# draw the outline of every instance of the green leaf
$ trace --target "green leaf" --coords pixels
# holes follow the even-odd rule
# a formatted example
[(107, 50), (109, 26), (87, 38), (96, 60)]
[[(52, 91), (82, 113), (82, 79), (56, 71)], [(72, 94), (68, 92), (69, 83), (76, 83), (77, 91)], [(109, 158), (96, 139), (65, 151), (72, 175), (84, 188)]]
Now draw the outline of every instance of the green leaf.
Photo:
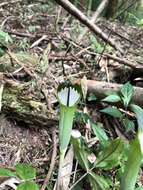
[(128, 81), (127, 83), (123, 85), (120, 91), (122, 96), (122, 100), (124, 104), (124, 105), (126, 108), (129, 104), (132, 98), (134, 91), (133, 87)]
[(115, 107), (108, 107), (106, 108), (105, 108), (101, 110), (99, 110), (103, 113), (105, 113), (116, 118), (121, 118), (122, 117), (122, 113)]
[(134, 104), (131, 104), (131, 108), (132, 110), (136, 115), (137, 120), (138, 124), (138, 126), (139, 130), (143, 131), (143, 109), (140, 107)]
[(16, 177), (16, 174), (13, 172), (7, 169), (1, 168), (0, 169), (0, 177)]
[(37, 184), (31, 181), (30, 182), (26, 182), (22, 183), (19, 185), (18, 184), (17, 190), (39, 190), (39, 188)]
[(71, 142), (72, 146), (73, 144), (73, 148), (76, 159), (77, 159), (80, 166), (87, 171), (89, 170), (89, 166), (88, 155), (89, 155), (85, 147), (83, 142), (82, 142), (81, 138), (74, 138), (72, 135)]
[(16, 172), (19, 177), (23, 180), (28, 180), (35, 179), (36, 175), (36, 171), (35, 168), (32, 167), (32, 166), (24, 164), (17, 164), (15, 168), (16, 168)]
[(114, 95), (110, 95), (103, 99), (102, 101), (109, 102), (113, 103), (121, 101), (121, 100), (120, 96), (119, 96), (115, 94)]
[(139, 187), (134, 190), (143, 190), (143, 187)]
[(132, 104), (131, 107), (131, 108), (134, 112), (136, 115), (137, 120), (138, 124), (138, 139), (139, 141), (142, 154), (143, 154), (143, 109), (140, 107), (136, 105)]
[(87, 113), (81, 112), (75, 112), (75, 121), (79, 123), (84, 123), (82, 122), (87, 123), (91, 120), (91, 119)]
[(91, 126), (94, 133), (99, 140), (102, 145), (105, 146), (107, 145), (108, 137), (105, 132), (101, 123), (97, 123), (97, 125), (93, 123), (92, 122)]
[(97, 158), (96, 162), (95, 167), (102, 168), (105, 170), (108, 170), (113, 168), (119, 165), (124, 152), (124, 144), (122, 140), (121, 139), (117, 139), (112, 141), (111, 142), (105, 149), (101, 151), (97, 157)]
[(102, 176), (96, 175), (95, 173), (91, 172), (90, 174), (89, 172), (88, 178), (91, 185), (92, 189), (97, 190), (95, 189), (100, 190), (109, 190), (110, 186), (112, 183), (109, 179), (107, 179)]
[(96, 101), (97, 99), (98, 98), (94, 95), (96, 94), (91, 93), (88, 97), (88, 101)]
[(7, 45), (8, 43), (12, 43), (12, 39), (9, 35), (8, 33), (4, 32), (1, 30), (0, 31), (0, 46), (2, 44), (3, 45)]
[(119, 189), (124, 190), (134, 190), (136, 182), (140, 167), (142, 159), (142, 155), (139, 142), (138, 138), (136, 138), (136, 139), (132, 141), (130, 147), (128, 155), (128, 159), (126, 164), (125, 169), (121, 182), (121, 188)]
[(124, 118), (126, 119), (123, 119), (123, 123), (126, 129), (126, 132), (130, 131), (134, 131), (135, 127), (134, 122), (128, 119), (129, 118)]

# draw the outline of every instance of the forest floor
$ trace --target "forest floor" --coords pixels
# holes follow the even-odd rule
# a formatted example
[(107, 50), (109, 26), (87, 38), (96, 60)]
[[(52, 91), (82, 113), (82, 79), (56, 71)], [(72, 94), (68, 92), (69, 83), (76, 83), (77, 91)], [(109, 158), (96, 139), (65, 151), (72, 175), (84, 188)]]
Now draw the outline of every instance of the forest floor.
[[(56, 126), (58, 131), (58, 104), (56, 96), (56, 90), (59, 83), (68, 79), (71, 80), (86, 78), (92, 80), (124, 84), (125, 82), (130, 81), (135, 85), (142, 87), (143, 82), (137, 83), (134, 79), (141, 78), (143, 73), (142, 69), (143, 59), (143, 32), (142, 28), (131, 26), (128, 24), (123, 24), (117, 21), (108, 21), (104, 19), (99, 19), (96, 24), (117, 43), (122, 49), (124, 53), (122, 54), (107, 44), (103, 43), (101, 39), (95, 36), (92, 32), (87, 32), (80, 42), (79, 37), (86, 28), (67, 13), (57, 6), (47, 5), (40, 3), (27, 4), (17, 2), (13, 4), (0, 5), (0, 16), (1, 30), (7, 32), (11, 37), (13, 42), (7, 47), (14, 56), (23, 55), (20, 61), (11, 65), (9, 56), (5, 55), (0, 58), (0, 74), (7, 78), (9, 84), (15, 85), (19, 84), (26, 85), (30, 85), (24, 92), (31, 101), (35, 100), (43, 103), (48, 111), (50, 121), (55, 121), (43, 125), (35, 122), (30, 122), (28, 117), (21, 117), (17, 114), (14, 118), (13, 109), (5, 109), (5, 103), (2, 99), (2, 110), (0, 116), (0, 167), (13, 167), (18, 162), (31, 163), (34, 167), (38, 168), (38, 182), (42, 184), (50, 163), (51, 156), (53, 149), (52, 129)], [(120, 135), (124, 136), (120, 121), (118, 124), (120, 130), (116, 130), (114, 125), (117, 121), (102, 116), (97, 110), (101, 105), (97, 101), (97, 105), (87, 104), (87, 111), (94, 121), (103, 123), (110, 137), (116, 137)], [(52, 180), (52, 184), (56, 177), (56, 168)], [(83, 124), (82, 132), (84, 136), (86, 130)], [(34, 112), (34, 106), (31, 102), (32, 112)], [(79, 128), (79, 124), (76, 124), (75, 128)], [(113, 130), (108, 129), (110, 124)], [(39, 113), (41, 110), (36, 105)], [(59, 162), (57, 158), (56, 164)], [(8, 88), (7, 85), (3, 87)]]

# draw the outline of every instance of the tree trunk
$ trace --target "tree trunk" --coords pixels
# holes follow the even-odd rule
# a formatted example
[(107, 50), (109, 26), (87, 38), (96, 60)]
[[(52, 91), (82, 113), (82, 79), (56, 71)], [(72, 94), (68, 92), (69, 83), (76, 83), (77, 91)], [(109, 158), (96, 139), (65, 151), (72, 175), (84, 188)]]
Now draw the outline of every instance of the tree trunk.
[(109, 3), (108, 3), (106, 11), (105, 16), (107, 19), (111, 18), (115, 18), (114, 17), (117, 11), (118, 5), (118, 0), (109, 0)]

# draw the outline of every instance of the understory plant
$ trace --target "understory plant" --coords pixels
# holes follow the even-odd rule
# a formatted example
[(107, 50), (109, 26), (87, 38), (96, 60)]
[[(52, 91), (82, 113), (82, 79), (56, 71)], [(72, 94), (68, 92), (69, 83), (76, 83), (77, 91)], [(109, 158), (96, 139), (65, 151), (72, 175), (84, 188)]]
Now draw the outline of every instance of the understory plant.
[[(0, 168), (0, 177), (3, 177), (10, 178), (9, 182), (8, 180), (6, 186), (9, 186), (14, 189), (19, 190), (39, 190), (39, 188), (37, 184), (36, 184), (34, 180), (36, 179), (36, 170), (31, 165), (23, 164), (18, 163), (15, 167), (15, 169), (13, 170), (2, 168)], [(1, 186), (0, 189), (2, 188)], [(4, 186), (3, 188), (5, 188)]]
[[(132, 103), (132, 98), (134, 94), (134, 90), (132, 85), (129, 82), (125, 84), (117, 94), (112, 94), (103, 99), (104, 102), (116, 103), (119, 102), (123, 105), (125, 112), (123, 113), (120, 111), (118, 107), (114, 106), (105, 108), (106, 109), (104, 109), (100, 111), (114, 117), (120, 119), (128, 129), (133, 130), (134, 126), (134, 125), (133, 121), (129, 120), (127, 115), (127, 111), (130, 110), (135, 113), (135, 116), (137, 120), (138, 128), (134, 138), (130, 143), (128, 155), (127, 163), (125, 163), (125, 171), (124, 169), (122, 180), (121, 178), (120, 190), (134, 190), (137, 179), (143, 156), (143, 109), (140, 107)], [(126, 121), (125, 123), (123, 122)]]
[(59, 131), (59, 141), (60, 157), (58, 174), (57, 189), (58, 190), (60, 189), (61, 183), (61, 172), (64, 160), (64, 159), (70, 140), (72, 128), (74, 116), (76, 110), (76, 106), (80, 98), (80, 87), (77, 85), (73, 85), (69, 83), (61, 83), (63, 84), (59, 85), (57, 94), (60, 105), (60, 112)]
[[(120, 120), (128, 130), (134, 130), (134, 122), (128, 118), (128, 111), (132, 111), (134, 113), (137, 120), (138, 129), (136, 133), (134, 131), (135, 137), (131, 142), (125, 142), (120, 138), (109, 140), (103, 128), (101, 123), (93, 123), (91, 118), (86, 114), (82, 113), (78, 113), (78, 116), (81, 120), (81, 116), (86, 124), (89, 120), (90, 122), (91, 128), (94, 134), (99, 141), (99, 145), (97, 146), (97, 150), (93, 151), (93, 148), (89, 148), (87, 144), (84, 140), (84, 137), (80, 135), (80, 138), (78, 134), (78, 137), (72, 134), (72, 140), (71, 142), (73, 146), (75, 156), (78, 162), (81, 167), (85, 172), (84, 177), (78, 180), (81, 185), (81, 182), (85, 178), (87, 183), (90, 183), (91, 189), (102, 190), (116, 189), (125, 190), (135, 190), (135, 187), (143, 156), (143, 109), (137, 105), (133, 104), (132, 99), (134, 92), (133, 86), (129, 83), (125, 83), (118, 93), (111, 94), (104, 98), (103, 102), (113, 103), (112, 106), (109, 106), (101, 110), (101, 112), (107, 114)], [(115, 171), (115, 178), (109, 178), (110, 172), (112, 172)], [(119, 105), (124, 108), (120, 110), (116, 105)], [(71, 187), (77, 186), (79, 184), (76, 184)], [(138, 187), (137, 189), (142, 189), (142, 187)], [(94, 99), (97, 100), (94, 95)]]

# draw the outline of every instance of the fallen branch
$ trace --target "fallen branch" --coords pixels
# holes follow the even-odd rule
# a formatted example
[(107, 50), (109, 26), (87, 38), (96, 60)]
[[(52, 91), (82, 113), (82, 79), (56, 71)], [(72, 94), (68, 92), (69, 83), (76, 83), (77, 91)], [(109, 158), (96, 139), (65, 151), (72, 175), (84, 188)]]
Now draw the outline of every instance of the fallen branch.
[[(89, 93), (95, 93), (96, 97), (100, 99), (105, 98), (106, 95), (112, 92), (112, 93), (116, 93), (120, 90), (122, 86), (121, 84), (113, 83), (104, 82), (100, 81), (88, 80), (86, 82), (87, 88)], [(143, 88), (138, 87), (134, 87), (134, 92), (133, 99), (132, 99), (134, 103), (138, 105), (143, 106)], [(76, 82), (76, 83), (80, 83), (81, 81), (79, 80), (77, 81)]]
[[(106, 6), (108, 4), (109, 0), (102, 0), (102, 1), (93, 15), (91, 19), (91, 22), (94, 24), (99, 16), (102, 12)], [(80, 42), (85, 35), (88, 31), (88, 29), (85, 29), (81, 35), (79, 35), (78, 41)]]
[(55, 0), (55, 1), (71, 14), (77, 18), (81, 23), (85, 25), (93, 32), (97, 35), (103, 40), (106, 42), (107, 42), (113, 47), (117, 50), (121, 52), (122, 54), (123, 52), (123, 50), (116, 44), (118, 43), (109, 38), (109, 36), (105, 33), (89, 19), (77, 8), (71, 3), (67, 0)]

